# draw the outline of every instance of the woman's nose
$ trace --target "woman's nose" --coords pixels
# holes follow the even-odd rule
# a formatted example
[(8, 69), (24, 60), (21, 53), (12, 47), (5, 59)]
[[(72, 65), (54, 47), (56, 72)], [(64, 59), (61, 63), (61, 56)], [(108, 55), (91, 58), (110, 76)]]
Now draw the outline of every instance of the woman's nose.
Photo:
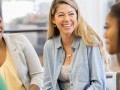
[(64, 19), (64, 21), (69, 21), (70, 19), (70, 18), (67, 14)]

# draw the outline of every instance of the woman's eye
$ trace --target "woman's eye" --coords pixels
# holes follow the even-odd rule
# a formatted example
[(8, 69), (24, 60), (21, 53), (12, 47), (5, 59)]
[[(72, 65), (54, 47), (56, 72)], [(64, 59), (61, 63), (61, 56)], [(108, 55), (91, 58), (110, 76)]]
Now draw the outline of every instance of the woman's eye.
[(104, 26), (104, 29), (108, 29), (108, 26)]
[(75, 14), (73, 13), (68, 14), (71, 16), (72, 16)]
[(65, 16), (63, 14), (57, 16), (60, 16), (58, 17)]

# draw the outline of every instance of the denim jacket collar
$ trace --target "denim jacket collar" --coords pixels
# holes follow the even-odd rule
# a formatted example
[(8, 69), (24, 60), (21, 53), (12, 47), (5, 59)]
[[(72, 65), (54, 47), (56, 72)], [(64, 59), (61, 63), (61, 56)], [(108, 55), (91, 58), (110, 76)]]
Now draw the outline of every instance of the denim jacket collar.
[[(54, 37), (55, 43), (55, 47), (58, 48), (62, 47), (61, 38), (60, 34), (59, 37), (58, 35), (55, 39)], [(77, 49), (79, 47), (80, 43), (79, 40), (82, 38), (75, 38), (73, 42), (71, 47), (74, 49)]]
[(62, 47), (61, 38), (60, 34), (59, 36), (57, 36), (54, 38), (55, 42), (55, 47), (58, 48)]

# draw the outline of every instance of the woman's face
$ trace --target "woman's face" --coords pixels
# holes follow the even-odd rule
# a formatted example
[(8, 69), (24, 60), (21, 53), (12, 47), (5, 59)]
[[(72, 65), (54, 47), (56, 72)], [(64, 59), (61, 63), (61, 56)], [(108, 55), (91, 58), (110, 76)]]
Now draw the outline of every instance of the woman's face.
[(106, 23), (104, 24), (106, 24), (105, 29), (106, 27), (106, 31), (104, 35), (104, 36), (106, 40), (106, 44), (108, 52), (111, 54), (119, 53), (118, 52), (118, 32), (119, 28), (117, 18), (114, 16), (112, 16), (109, 14), (106, 19)]
[(59, 30), (61, 35), (71, 35), (73, 31), (74, 31), (77, 26), (77, 15), (75, 9), (70, 6), (71, 5), (65, 4), (60, 4), (57, 8), (55, 15), (52, 21), (57, 27)]

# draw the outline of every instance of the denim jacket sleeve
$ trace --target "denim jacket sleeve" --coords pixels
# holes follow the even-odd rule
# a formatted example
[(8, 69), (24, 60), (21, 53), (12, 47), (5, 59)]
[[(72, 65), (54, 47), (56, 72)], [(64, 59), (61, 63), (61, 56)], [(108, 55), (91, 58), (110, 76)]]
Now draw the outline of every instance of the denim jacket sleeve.
[[(44, 81), (43, 81), (43, 85), (45, 85), (43, 87), (44, 90), (53, 90), (53, 87), (52, 87), (51, 73), (50, 72), (51, 72), (49, 66), (50, 66), (50, 60), (49, 59), (50, 54), (52, 52), (51, 49), (49, 51), (48, 48), (50, 47), (48, 44), (48, 42), (45, 43), (45, 45), (44, 45), (44, 54), (43, 54), (44, 56), (43, 57), (44, 57)], [(52, 48), (52, 47), (51, 47)]]
[(89, 88), (86, 90), (106, 90), (106, 80), (104, 66), (104, 61), (101, 55), (98, 47), (96, 46), (97, 47), (92, 47), (88, 48), (87, 52), (88, 50), (88, 59), (89, 67), (90, 79), (90, 83), (91, 83)]

